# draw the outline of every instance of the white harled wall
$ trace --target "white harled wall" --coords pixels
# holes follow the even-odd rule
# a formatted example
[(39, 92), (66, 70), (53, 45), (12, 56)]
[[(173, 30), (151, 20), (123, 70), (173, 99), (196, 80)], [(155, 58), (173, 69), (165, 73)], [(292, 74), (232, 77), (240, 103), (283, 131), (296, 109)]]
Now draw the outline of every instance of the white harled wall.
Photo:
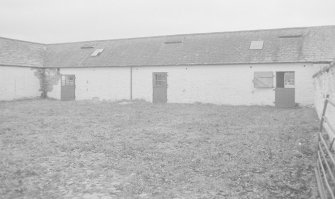
[[(332, 67), (328, 67), (327, 66), (328, 70), (325, 70), (314, 77), (315, 95), (315, 105), (316, 111), (320, 119), (321, 119), (323, 111), (325, 100), (328, 94), (328, 96), (330, 101), (334, 103), (335, 103), (335, 68), (333, 65)], [(332, 104), (328, 104), (325, 114), (327, 121), (324, 127), (328, 133), (331, 141), (334, 137), (334, 134), (330, 132), (332, 132), (331, 128), (335, 128), (335, 108)]]
[[(106, 67), (104, 68), (61, 68), (60, 73), (64, 75), (67, 74), (75, 75), (76, 79), (76, 90), (75, 92), (76, 100), (89, 100), (94, 99), (105, 100), (118, 101), (116, 100), (130, 99), (130, 67)], [(53, 86), (53, 90), (47, 94), (48, 96), (56, 99), (60, 99), (61, 95), (61, 86), (59, 80), (59, 84)]]
[[(329, 99), (334, 102), (335, 102), (335, 67), (329, 67), (329, 70), (325, 70), (314, 77), (314, 86), (315, 92), (314, 90), (315, 107), (319, 117), (321, 118), (322, 113), (326, 96), (329, 95)], [(327, 117), (332, 118), (328, 121), (332, 121), (334, 123), (333, 126), (335, 126), (335, 107), (334, 107), (330, 105), (330, 106), (327, 107)]]
[(12, 100), (26, 98), (32, 98), (39, 97), (41, 93), (39, 90), (40, 86), (39, 79), (34, 75), (35, 70), (31, 68), (27, 67), (0, 66), (0, 100)]
[[(312, 75), (319, 70), (321, 66), (310, 64), (259, 64), (255, 65), (215, 65), (193, 66), (168, 66), (146, 67), (133, 67), (132, 72), (132, 91), (133, 99), (140, 99), (152, 102), (153, 89), (152, 88), (152, 72), (168, 72), (168, 87), (167, 94), (169, 103), (196, 103), (194, 102), (221, 104), (236, 105), (274, 105), (275, 92), (273, 88), (254, 88), (253, 81), (255, 71), (270, 71), (274, 72), (281, 71), (295, 71), (295, 80), (296, 102), (301, 105), (313, 105), (313, 80)], [(60, 69), (60, 74), (74, 74), (76, 77), (76, 100), (83, 100), (96, 98), (102, 100), (108, 100), (115, 101), (125, 99), (130, 99), (130, 67), (106, 67), (104, 68), (72, 68)], [(54, 86), (53, 91), (48, 93), (49, 97), (60, 99), (60, 81), (58, 85)]]
[(149, 67), (139, 67), (133, 68), (133, 99), (142, 99), (152, 102), (152, 72), (168, 72), (168, 89), (167, 94), (169, 103), (192, 103), (196, 102), (220, 104), (239, 105), (274, 105), (275, 92), (273, 88), (254, 88), (253, 81), (255, 71), (295, 71), (296, 89), (296, 102), (302, 105), (309, 105), (313, 104), (313, 82), (312, 75), (320, 68), (309, 64), (260, 64), (256, 65), (226, 65), (222, 66), (218, 65), (192, 66), (187, 67), (185, 66)]

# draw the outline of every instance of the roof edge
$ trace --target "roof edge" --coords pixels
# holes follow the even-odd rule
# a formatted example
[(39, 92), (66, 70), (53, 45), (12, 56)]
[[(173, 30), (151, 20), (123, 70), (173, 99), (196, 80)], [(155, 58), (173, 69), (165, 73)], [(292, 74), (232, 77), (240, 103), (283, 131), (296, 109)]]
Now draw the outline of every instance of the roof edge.
[(0, 64), (0, 67), (18, 67), (33, 68), (46, 68), (48, 67), (41, 66), (27, 65), (13, 64)]
[(323, 74), (324, 73), (328, 73), (331, 69), (335, 67), (334, 65), (330, 66), (329, 66), (322, 69), (314, 74), (313, 75), (312, 77), (315, 78)]
[(34, 42), (24, 40), (16, 39), (11, 38), (3, 37), (0, 36), (0, 39), (11, 40), (12, 41), (23, 42), (33, 44), (45, 45), (43, 46), (48, 45), (44, 43)]
[(318, 28), (320, 28), (335, 27), (335, 23), (334, 25), (330, 25), (312, 26), (296, 27), (276, 28), (255, 29), (242, 30), (228, 31), (212, 32), (192, 33), (178, 34), (164, 35), (148, 36), (138, 37), (120, 38), (112, 39), (92, 40), (88, 40), (69, 42), (49, 43), (45, 43), (35, 42), (24, 40), (11, 38), (5, 37), (0, 36), (1, 39), (23, 42), (28, 43), (44, 45), (48, 46), (48, 45), (69, 44), (75, 43), (94, 42), (112, 41), (121, 40), (133, 40), (138, 39), (159, 38), (165, 37), (180, 36), (201, 35), (217, 34), (226, 33), (251, 32), (270, 31), (279, 30), (277, 31), (282, 30), (299, 29)]
[(297, 27), (277, 28), (260, 29), (242, 30), (231, 31), (213, 32), (193, 33), (179, 34), (165, 35), (149, 36), (137, 37), (121, 38), (111, 39), (93, 40), (77, 41), (73, 42), (69, 42), (51, 43), (46, 43), (47, 47), (49, 45), (56, 45), (81, 43), (90, 42), (100, 42), (109, 41), (128, 40), (146, 39), (153, 38), (171, 37), (174, 36), (182, 36), (201, 35), (219, 34), (226, 33), (231, 33), (248, 32), (252, 32), (269, 31), (273, 31), (278, 30), (276, 31), (282, 30), (301, 29), (317, 28), (321, 28), (334, 27), (335, 29), (335, 25), (323, 25), (321, 26), (315, 26)]

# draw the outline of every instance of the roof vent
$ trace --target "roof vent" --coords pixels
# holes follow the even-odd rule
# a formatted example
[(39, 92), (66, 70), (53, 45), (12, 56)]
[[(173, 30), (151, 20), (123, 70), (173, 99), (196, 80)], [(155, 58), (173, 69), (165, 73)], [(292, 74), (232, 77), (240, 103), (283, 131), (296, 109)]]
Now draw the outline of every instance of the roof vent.
[(97, 49), (90, 55), (93, 57), (99, 56), (103, 51), (105, 49)]
[(248, 49), (255, 50), (259, 50), (263, 49), (263, 44), (264, 42), (260, 40), (258, 41), (251, 41), (250, 48)]
[(168, 44), (175, 44), (182, 43), (182, 41), (180, 40), (177, 40), (173, 41), (166, 41), (163, 43)]
[(295, 35), (282, 35), (278, 37), (280, 38), (297, 38), (302, 37), (302, 34), (297, 34)]
[(185, 41), (185, 36), (180, 35), (177, 35), (173, 36), (167, 36), (165, 39), (164, 44), (179, 44), (183, 43), (184, 39)]
[(84, 45), (79, 48), (84, 49), (88, 49), (95, 48), (93, 46), (89, 45)]

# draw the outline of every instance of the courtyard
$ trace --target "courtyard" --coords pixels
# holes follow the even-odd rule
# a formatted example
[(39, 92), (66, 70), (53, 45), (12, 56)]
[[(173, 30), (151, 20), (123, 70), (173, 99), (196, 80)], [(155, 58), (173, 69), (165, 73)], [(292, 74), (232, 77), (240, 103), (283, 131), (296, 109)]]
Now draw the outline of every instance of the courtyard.
[(311, 108), (280, 109), (266, 106), (222, 106), (207, 104), (172, 104), (156, 105), (142, 101), (111, 103), (113, 102), (83, 101), (24, 100), (9, 102), (0, 102), (0, 198), (312, 198), (316, 196), (316, 183), (314, 177), (315, 155), (317, 139), (318, 121), (315, 111)]

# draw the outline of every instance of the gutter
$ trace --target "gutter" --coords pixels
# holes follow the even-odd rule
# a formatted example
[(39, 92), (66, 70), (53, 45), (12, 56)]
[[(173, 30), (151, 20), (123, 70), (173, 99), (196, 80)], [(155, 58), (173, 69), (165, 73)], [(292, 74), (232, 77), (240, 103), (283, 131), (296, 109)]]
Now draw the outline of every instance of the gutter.
[(132, 72), (132, 67), (154, 67), (175, 66), (183, 66), (181, 67), (188, 66), (212, 66), (223, 65), (221, 66), (230, 65), (244, 65), (265, 64), (330, 64), (333, 62), (329, 61), (317, 61), (319, 62), (313, 61), (315, 62), (309, 61), (305, 61), (307, 62), (265, 62), (259, 63), (255, 62), (247, 63), (203, 63), (199, 64), (193, 63), (173, 64), (166, 64), (140, 65), (120, 65), (90, 66), (57, 66), (53, 67), (47, 66), (42, 66), (22, 65), (4, 64), (0, 64), (0, 66), (24, 67), (35, 68), (53, 69), (60, 68), (110, 68), (115, 68), (115, 67), (119, 68), (126, 67), (130, 67)]
[(39, 66), (27, 65), (23, 65), (9, 64), (0, 64), (0, 66), (11, 67), (18, 67), (33, 68), (44, 68), (46, 67)]
[(114, 65), (94, 66), (67, 66), (69, 67), (65, 66), (45, 67), (42, 68), (106, 68), (111, 67), (109, 68), (116, 67), (155, 67), (174, 66), (197, 66), (216, 65), (223, 65), (221, 66), (230, 65), (244, 65), (263, 64), (328, 64), (332, 62), (330, 61), (308, 61), (302, 62), (304, 61), (300, 61), (298, 62), (263, 62), (237, 63), (199, 63), (201, 64), (193, 63), (173, 64), (162, 64), (142, 65)]

